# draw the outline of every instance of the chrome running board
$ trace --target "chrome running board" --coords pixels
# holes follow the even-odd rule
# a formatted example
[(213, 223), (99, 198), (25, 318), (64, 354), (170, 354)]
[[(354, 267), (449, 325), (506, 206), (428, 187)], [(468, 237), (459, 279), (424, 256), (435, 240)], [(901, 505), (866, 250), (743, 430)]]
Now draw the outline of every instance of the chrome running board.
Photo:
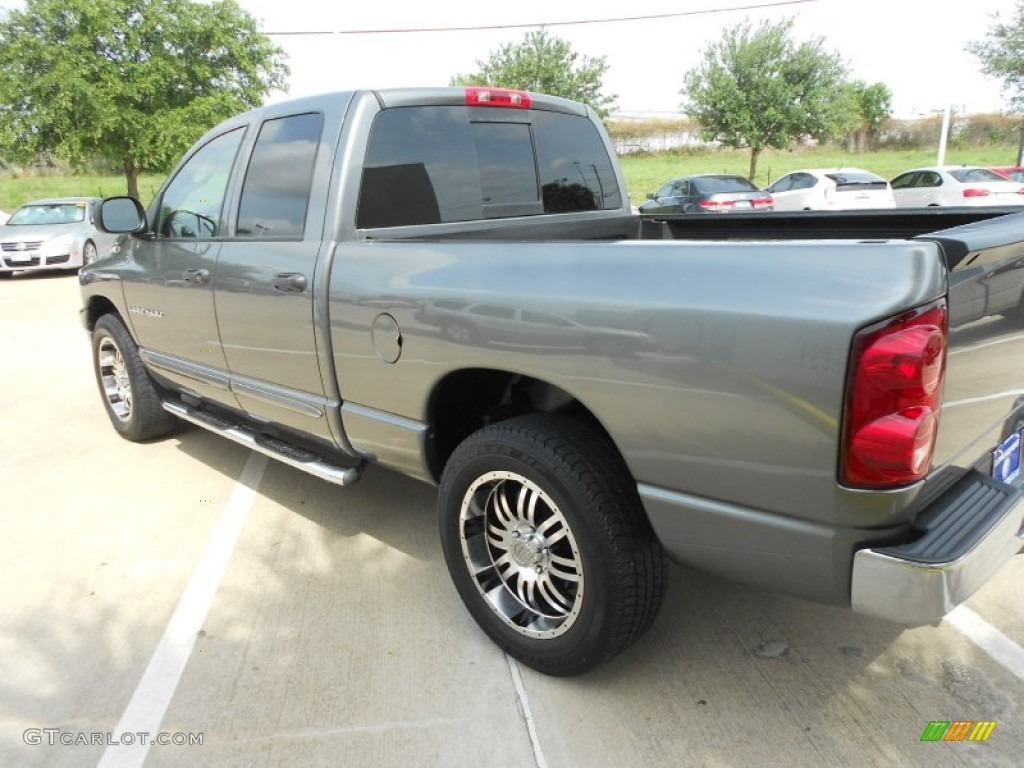
[(327, 461), (320, 456), (279, 439), (259, 434), (247, 427), (214, 414), (191, 407), (179, 402), (163, 401), (162, 407), (176, 417), (223, 436), (232, 441), (331, 483), (342, 486), (351, 485), (358, 481), (361, 475), (361, 467), (346, 467)]

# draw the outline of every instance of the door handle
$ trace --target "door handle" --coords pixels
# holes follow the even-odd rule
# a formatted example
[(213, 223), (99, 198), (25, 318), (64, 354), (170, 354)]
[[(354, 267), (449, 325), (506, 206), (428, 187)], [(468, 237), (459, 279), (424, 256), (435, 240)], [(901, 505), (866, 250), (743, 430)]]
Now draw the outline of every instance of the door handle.
[(307, 285), (307, 280), (305, 275), (298, 273), (282, 273), (275, 276), (273, 283), (274, 289), (283, 292), (301, 292), (305, 290)]
[(199, 285), (208, 283), (210, 278), (210, 272), (205, 269), (188, 269), (183, 272), (183, 278), (186, 282)]

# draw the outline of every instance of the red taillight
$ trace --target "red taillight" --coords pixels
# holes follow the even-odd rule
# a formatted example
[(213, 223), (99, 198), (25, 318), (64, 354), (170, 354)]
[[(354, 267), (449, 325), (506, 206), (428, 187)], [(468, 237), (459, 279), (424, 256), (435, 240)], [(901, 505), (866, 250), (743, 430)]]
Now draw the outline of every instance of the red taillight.
[(755, 209), (769, 207), (773, 206), (773, 198), (769, 197), (763, 198), (756, 198), (751, 201), (752, 205)]
[(704, 210), (715, 211), (721, 211), (731, 209), (734, 205), (734, 201), (730, 200), (712, 200), (702, 200), (698, 202), (698, 206)]
[(928, 473), (936, 439), (947, 346), (947, 309), (944, 300), (863, 330), (856, 335), (852, 345), (843, 434), (840, 480), (845, 485), (866, 488), (896, 487), (918, 481)]
[(963, 190), (963, 196), (967, 198), (989, 196), (990, 194), (990, 190), (981, 188), (968, 188)]
[(488, 106), (521, 108), (528, 109), (531, 105), (531, 95), (525, 91), (497, 88), (471, 86), (466, 88), (466, 104), (470, 106)]

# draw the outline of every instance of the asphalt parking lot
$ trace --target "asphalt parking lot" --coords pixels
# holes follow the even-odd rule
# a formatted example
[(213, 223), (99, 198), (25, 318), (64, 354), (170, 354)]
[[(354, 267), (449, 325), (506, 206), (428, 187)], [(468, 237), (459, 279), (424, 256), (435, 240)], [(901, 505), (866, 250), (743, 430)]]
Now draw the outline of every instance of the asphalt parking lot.
[[(5, 392), (0, 457), (0, 553), (4, 565), (0, 642), (5, 671), (0, 677), (0, 765), (5, 766), (535, 766), (1018, 766), (1024, 737), (1024, 608), (1020, 600), (1024, 558), (1015, 558), (952, 621), (912, 630), (675, 568), (668, 598), (652, 631), (613, 663), (579, 679), (550, 679), (510, 661), (477, 630), (449, 582), (437, 538), (433, 488), (374, 468), (353, 488), (340, 489), (193, 428), (145, 446), (122, 441), (110, 427), (95, 389), (86, 335), (78, 322), (78, 285), (74, 275), (32, 276), (0, 282), (0, 369)], [(921, 742), (930, 721), (995, 721), (987, 742)], [(140, 732), (146, 744), (113, 744), (107, 734)], [(160, 732), (171, 742), (201, 738), (202, 744), (147, 745)]]

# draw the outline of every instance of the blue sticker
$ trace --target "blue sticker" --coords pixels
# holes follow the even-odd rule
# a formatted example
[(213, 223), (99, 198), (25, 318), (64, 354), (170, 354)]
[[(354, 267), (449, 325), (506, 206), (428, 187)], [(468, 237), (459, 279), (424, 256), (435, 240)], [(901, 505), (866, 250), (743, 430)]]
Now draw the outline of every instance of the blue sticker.
[(992, 476), (997, 480), (1004, 483), (1011, 483), (1019, 476), (1021, 468), (1021, 431), (1012, 434), (1003, 440), (993, 453), (993, 467)]

